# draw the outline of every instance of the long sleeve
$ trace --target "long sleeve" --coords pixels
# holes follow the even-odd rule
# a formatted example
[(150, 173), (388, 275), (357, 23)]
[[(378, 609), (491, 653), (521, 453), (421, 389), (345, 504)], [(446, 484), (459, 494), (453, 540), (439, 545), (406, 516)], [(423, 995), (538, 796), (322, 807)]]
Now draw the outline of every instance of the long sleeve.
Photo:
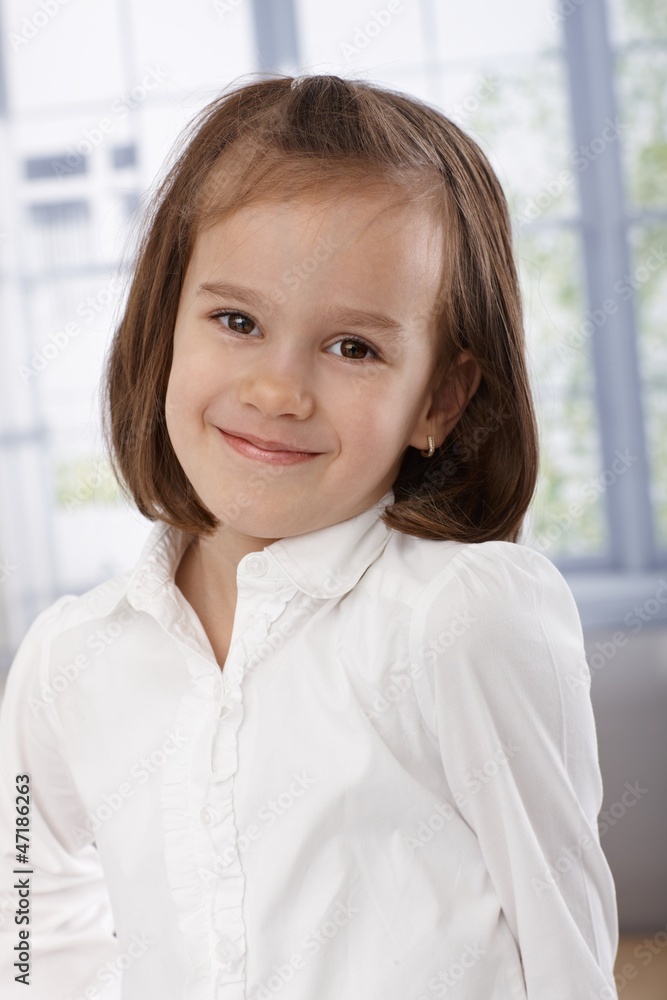
[[(85, 826), (86, 814), (73, 781), (56, 712), (43, 695), (47, 680), (53, 630), (62, 609), (73, 597), (65, 595), (39, 615), (28, 630), (10, 669), (0, 715), (0, 901), (0, 994), (6, 998), (31, 996), (32, 1000), (63, 1000), (84, 995), (98, 1000), (117, 1000), (120, 996), (120, 971), (114, 963), (118, 955), (109, 899), (95, 845), (75, 840), (73, 829)], [(29, 864), (16, 861), (16, 776), (28, 774), (30, 789)], [(29, 929), (30, 991), (14, 978), (21, 973), (16, 966), (20, 929)], [(20, 880), (29, 879), (28, 911), (29, 923), (16, 924), (14, 914), (19, 904)], [(16, 875), (14, 869), (26, 870)]]
[(597, 820), (602, 800), (602, 787), (581, 624), (572, 593), (556, 567), (540, 553), (505, 541), (467, 547), (426, 595), (414, 652), (429, 680), (433, 701), (423, 709), (438, 741), (446, 777), (457, 809), (477, 836), (484, 862), (520, 952), (528, 1000), (611, 1000), (617, 996), (612, 973), (618, 940), (616, 899), (613, 878), (600, 845)]

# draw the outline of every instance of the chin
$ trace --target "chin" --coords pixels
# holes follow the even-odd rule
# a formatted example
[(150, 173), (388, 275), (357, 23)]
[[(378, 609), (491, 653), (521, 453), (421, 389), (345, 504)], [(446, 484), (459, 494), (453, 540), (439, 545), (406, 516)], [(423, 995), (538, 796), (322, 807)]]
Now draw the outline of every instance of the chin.
[(285, 523), (285, 519), (280, 518), (268, 511), (253, 509), (252, 505), (243, 506), (231, 498), (227, 503), (206, 505), (209, 509), (220, 522), (219, 530), (229, 529), (250, 537), (262, 539), (277, 539), (289, 533), (289, 525)]

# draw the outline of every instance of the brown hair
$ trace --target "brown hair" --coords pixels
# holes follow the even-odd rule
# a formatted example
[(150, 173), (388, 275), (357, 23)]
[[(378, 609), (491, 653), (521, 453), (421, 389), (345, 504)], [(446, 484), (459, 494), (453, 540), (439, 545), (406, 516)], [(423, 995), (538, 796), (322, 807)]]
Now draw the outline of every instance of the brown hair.
[(358, 189), (359, 182), (388, 182), (410, 202), (425, 197), (440, 208), (446, 250), (436, 316), (439, 346), (433, 385), (464, 350), (481, 366), (481, 382), (452, 431), (430, 459), (408, 446), (393, 488), (396, 501), (381, 514), (387, 526), (417, 537), (477, 542), (492, 540), (517, 541), (537, 482), (538, 434), (527, 370), (520, 294), (511, 243), (511, 228), (505, 197), (490, 164), (476, 143), (442, 113), (417, 99), (367, 82), (320, 74), (296, 78), (276, 75), (232, 89), (204, 107), (186, 131), (146, 216), (123, 313), (115, 331), (103, 377), (103, 427), (110, 460), (123, 491), (149, 520), (160, 519), (197, 535), (213, 533), (220, 523), (196, 495), (172, 448), (165, 421), (165, 396), (171, 366), (173, 335), (182, 284), (197, 234), (225, 214), (250, 203), (289, 194)]

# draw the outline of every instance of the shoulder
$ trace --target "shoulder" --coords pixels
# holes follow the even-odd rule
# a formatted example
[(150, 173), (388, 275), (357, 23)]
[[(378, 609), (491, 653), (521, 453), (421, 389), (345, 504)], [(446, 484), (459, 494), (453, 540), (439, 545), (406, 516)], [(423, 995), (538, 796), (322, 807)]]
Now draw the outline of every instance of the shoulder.
[[(503, 541), (490, 541), (482, 543), (463, 545), (452, 566), (451, 571), (461, 595), (504, 606), (504, 610), (512, 609), (516, 600), (536, 605), (552, 599), (574, 608), (574, 600), (569, 586), (559, 570), (544, 554), (523, 544)], [(516, 609), (525, 608), (525, 604), (521, 603)]]
[(69, 650), (80, 648), (82, 634), (86, 633), (85, 625), (113, 613), (118, 605), (122, 606), (130, 574), (125, 572), (78, 595), (65, 593), (41, 611), (33, 620), (18, 647), (7, 674), (3, 704), (15, 706), (11, 711), (18, 712), (17, 706), (30, 706), (32, 715), (36, 716), (51, 703), (44, 693), (50, 691), (51, 680), (57, 672), (62, 673), (69, 661)]
[(450, 607), (478, 615), (479, 629), (482, 634), (498, 639), (536, 636), (566, 627), (574, 630), (578, 640), (582, 637), (579, 615), (570, 587), (558, 569), (545, 555), (525, 545), (502, 541), (462, 545), (444, 570), (437, 574), (424, 589), (421, 602), (427, 616), (436, 617)]
[(70, 628), (106, 617), (114, 612), (119, 604), (123, 604), (127, 595), (128, 585), (132, 575), (132, 570), (117, 575), (77, 595), (68, 595), (60, 613), (56, 629), (58, 633), (65, 631)]
[(463, 605), (478, 612), (488, 635), (511, 642), (522, 639), (542, 644), (554, 642), (567, 631), (579, 646), (583, 641), (580, 617), (571, 589), (560, 571), (543, 553), (522, 544), (499, 541), (465, 546), (455, 566), (455, 577), (448, 589), (445, 580), (441, 589), (434, 588), (434, 600), (449, 589)]
[(415, 610), (428, 607), (435, 602), (449, 604), (453, 601), (486, 605), (488, 612), (501, 607), (505, 610), (526, 608), (526, 603), (554, 599), (559, 606), (566, 605), (570, 612), (577, 610), (569, 586), (557, 567), (542, 553), (523, 544), (497, 540), (478, 543), (430, 540), (395, 532), (386, 550), (383, 569), (403, 580), (403, 588)]
[(106, 617), (114, 612), (119, 604), (124, 603), (131, 572), (127, 572), (113, 577), (78, 595), (64, 595), (42, 614), (49, 615), (52, 621), (52, 637), (59, 636), (70, 629)]
[(131, 573), (126, 572), (101, 583), (80, 594), (63, 594), (44, 609), (34, 618), (19, 647), (19, 654), (38, 644), (54, 640), (71, 629), (108, 615), (124, 600)]
[[(479, 675), (481, 684), (511, 673), (525, 675), (543, 674), (547, 661), (562, 675), (569, 662), (579, 673), (585, 659), (581, 621), (570, 587), (556, 566), (543, 554), (525, 545), (501, 541), (460, 545), (445, 567), (434, 574), (421, 590), (412, 613), (410, 636), (411, 658), (428, 669), (449, 672), (462, 670)], [(488, 667), (492, 660), (496, 669)]]
[(423, 715), (432, 731), (437, 731), (436, 706), (444, 699), (450, 707), (468, 705), (476, 711), (483, 702), (493, 712), (506, 712), (509, 719), (521, 704), (558, 722), (563, 711), (558, 707), (579, 697), (581, 691), (588, 688), (589, 677), (579, 613), (570, 588), (557, 567), (543, 554), (522, 544), (499, 541), (462, 545), (443, 571), (438, 572), (424, 588), (412, 614), (409, 641), (411, 667)]

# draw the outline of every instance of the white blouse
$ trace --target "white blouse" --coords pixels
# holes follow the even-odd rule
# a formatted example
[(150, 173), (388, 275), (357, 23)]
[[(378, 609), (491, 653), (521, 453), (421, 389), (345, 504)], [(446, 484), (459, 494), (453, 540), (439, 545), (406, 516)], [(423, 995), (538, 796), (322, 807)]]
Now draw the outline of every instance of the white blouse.
[[(65, 595), (36, 617), (10, 670), (1, 712), (0, 873), (0, 995), (45, 1000), (367, 1000), (581, 1000), (617, 998), (612, 974), (618, 934), (615, 888), (596, 830), (602, 789), (580, 618), (568, 584), (547, 557), (521, 544), (493, 541), (476, 544), (424, 540), (388, 529), (378, 517), (392, 490), (374, 507), (340, 524), (277, 541), (241, 559), (237, 573), (238, 597), (228, 658), (221, 671), (200, 621), (173, 579), (189, 536), (156, 521), (135, 568), (79, 596)], [(29, 775), (29, 827), (17, 822), (17, 776)], [(23, 956), (31, 991), (18, 981)], [(25, 864), (15, 846), (29, 838)]]

